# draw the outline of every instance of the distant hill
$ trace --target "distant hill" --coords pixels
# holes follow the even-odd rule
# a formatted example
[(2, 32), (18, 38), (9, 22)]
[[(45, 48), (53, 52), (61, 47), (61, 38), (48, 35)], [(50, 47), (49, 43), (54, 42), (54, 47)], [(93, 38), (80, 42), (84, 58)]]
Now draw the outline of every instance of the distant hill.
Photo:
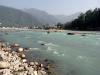
[(0, 24), (1, 22), (3, 26), (31, 26), (35, 24), (38, 25), (36, 24), (40, 24), (40, 22), (35, 18), (29, 14), (20, 10), (8, 7), (2, 6), (0, 6)]
[(68, 16), (62, 15), (55, 15), (57, 16), (53, 15), (52, 15), (44, 11), (37, 9), (33, 8), (27, 9), (23, 9), (21, 10), (9, 7), (4, 6), (0, 6), (0, 23), (3, 23), (0, 25), (7, 26), (11, 26), (9, 27), (15, 26), (20, 27), (27, 26), (31, 26), (36, 25), (34, 26), (49, 25), (54, 25), (58, 23), (58, 22), (63, 23), (65, 23), (71, 21), (76, 18), (78, 18), (76, 17), (80, 14), (78, 13)]
[(39, 21), (41, 22), (39, 23), (46, 24), (52, 24), (50, 25), (54, 24), (59, 23), (57, 22), (64, 23), (74, 20), (72, 19), (76, 19), (80, 14), (81, 13), (76, 13), (68, 16), (64, 15), (52, 15), (44, 11), (38, 9), (32, 8), (28, 9), (24, 9), (24, 11), (30, 14), (34, 17)]
[(38, 9), (32, 8), (28, 9), (24, 9), (24, 11), (30, 14), (37, 19), (40, 23), (45, 24), (51, 24), (49, 25), (55, 24), (59, 22), (59, 20), (52, 15), (51, 15), (44, 11)]

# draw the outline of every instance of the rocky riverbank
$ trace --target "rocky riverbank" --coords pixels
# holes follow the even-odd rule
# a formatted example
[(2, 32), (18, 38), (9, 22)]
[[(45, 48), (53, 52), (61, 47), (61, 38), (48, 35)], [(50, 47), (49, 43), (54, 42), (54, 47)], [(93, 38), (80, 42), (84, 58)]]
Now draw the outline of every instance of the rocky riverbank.
[[(5, 42), (0, 41), (0, 75), (52, 75), (50, 71), (51, 70), (49, 70), (52, 65), (50, 64), (46, 65), (36, 61), (29, 61), (27, 60), (25, 55), (24, 52), (24, 48), (22, 48), (17, 44), (13, 45), (13, 46), (3, 43)], [(13, 50), (15, 46), (16, 48), (17, 46), (16, 51)]]

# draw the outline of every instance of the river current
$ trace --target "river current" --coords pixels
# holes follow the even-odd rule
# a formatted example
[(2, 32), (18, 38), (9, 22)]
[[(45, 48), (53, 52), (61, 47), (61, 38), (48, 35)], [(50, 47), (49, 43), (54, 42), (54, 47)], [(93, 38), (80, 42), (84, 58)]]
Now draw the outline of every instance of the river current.
[[(0, 33), (0, 37), (1, 35), (3, 39), (10, 43), (17, 43), (21, 45), (23, 47), (27, 47), (32, 49), (28, 51), (27, 50), (27, 54), (30, 60), (34, 57), (42, 59), (46, 59), (53, 60), (55, 62), (57, 69), (57, 75), (100, 75), (100, 35), (98, 35), (86, 34), (86, 36), (76, 35), (67, 35), (66, 32), (52, 32), (48, 34), (45, 32), (22, 31), (20, 32), (8, 32), (7, 36), (5, 33)], [(45, 45), (40, 45), (43, 44)]]

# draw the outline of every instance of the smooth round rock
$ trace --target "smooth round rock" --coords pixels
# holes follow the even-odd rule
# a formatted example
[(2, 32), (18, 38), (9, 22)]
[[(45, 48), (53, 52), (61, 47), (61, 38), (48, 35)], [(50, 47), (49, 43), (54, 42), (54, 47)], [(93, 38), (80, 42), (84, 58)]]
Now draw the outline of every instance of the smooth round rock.
[(21, 57), (24, 58), (26, 57), (25, 54), (22, 54)]
[(19, 52), (23, 52), (25, 50), (23, 48), (19, 48), (18, 50)]
[(30, 62), (31, 67), (32, 66), (36, 64), (34, 62)]
[(39, 65), (39, 63), (37, 62), (33, 62), (36, 64), (34, 65)]
[(23, 64), (24, 63), (28, 61), (26, 59), (22, 59)]

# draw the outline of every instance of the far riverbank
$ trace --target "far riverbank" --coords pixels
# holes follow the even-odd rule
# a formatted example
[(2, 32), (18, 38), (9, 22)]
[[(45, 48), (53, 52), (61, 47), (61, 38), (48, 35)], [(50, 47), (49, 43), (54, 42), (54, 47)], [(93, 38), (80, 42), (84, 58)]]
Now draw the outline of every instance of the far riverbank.
[(68, 30), (64, 30), (52, 29), (47, 30), (41, 29), (31, 29), (19, 28), (0, 28), (0, 32), (13, 32), (26, 31), (31, 31), (44, 32), (63, 32), (68, 33), (81, 34), (95, 34), (100, 35), (100, 31), (76, 31)]

